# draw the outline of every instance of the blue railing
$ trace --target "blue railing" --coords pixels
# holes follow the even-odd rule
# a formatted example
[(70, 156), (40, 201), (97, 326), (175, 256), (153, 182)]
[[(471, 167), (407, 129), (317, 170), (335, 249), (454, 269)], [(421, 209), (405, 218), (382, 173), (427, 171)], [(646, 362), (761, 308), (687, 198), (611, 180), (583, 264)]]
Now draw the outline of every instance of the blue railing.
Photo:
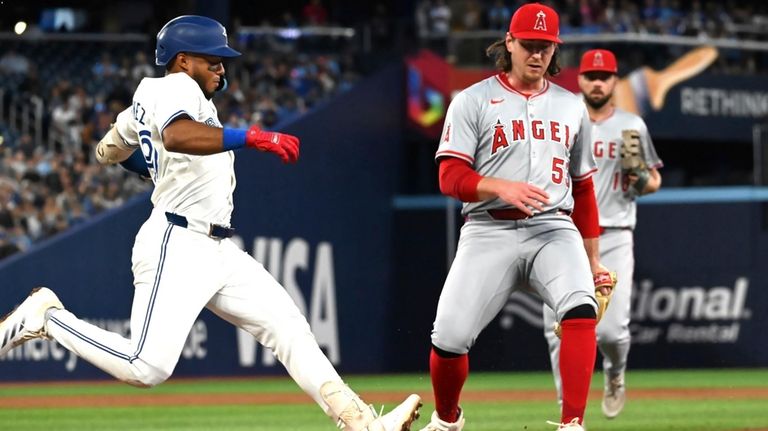
[[(644, 196), (638, 199), (639, 205), (669, 204), (731, 203), (746, 202), (763, 202), (768, 201), (768, 187), (738, 186), (740, 187), (706, 187), (684, 188), (672, 188), (662, 189), (655, 194)], [(427, 210), (446, 209), (446, 198), (441, 195), (435, 194), (433, 195), (398, 195), (393, 198), (392, 204), (395, 210)], [(454, 200), (456, 208), (460, 207), (460, 202)]]

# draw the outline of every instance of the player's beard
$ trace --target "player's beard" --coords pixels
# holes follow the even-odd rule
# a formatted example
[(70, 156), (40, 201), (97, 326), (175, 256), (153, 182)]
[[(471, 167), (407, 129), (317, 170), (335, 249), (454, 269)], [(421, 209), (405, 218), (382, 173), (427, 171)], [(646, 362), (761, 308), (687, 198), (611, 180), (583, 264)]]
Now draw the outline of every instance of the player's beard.
[(601, 98), (595, 99), (591, 97), (586, 97), (585, 100), (588, 105), (592, 108), (596, 110), (600, 109), (601, 108), (606, 105), (611, 98), (612, 94), (607, 94), (609, 95), (606, 95)]
[(205, 88), (203, 88), (203, 93), (207, 100), (211, 100), (215, 93), (215, 91), (211, 92), (210, 92)]
[(192, 76), (200, 88), (207, 100), (211, 100), (215, 93), (215, 89), (214, 91), (208, 91), (208, 83), (204, 77), (194, 76)]

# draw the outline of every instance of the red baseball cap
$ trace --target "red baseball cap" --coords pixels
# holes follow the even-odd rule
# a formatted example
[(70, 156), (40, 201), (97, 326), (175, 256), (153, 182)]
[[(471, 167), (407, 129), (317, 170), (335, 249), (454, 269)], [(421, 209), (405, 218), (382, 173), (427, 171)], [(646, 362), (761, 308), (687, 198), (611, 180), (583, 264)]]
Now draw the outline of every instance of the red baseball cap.
[(525, 39), (546, 40), (560, 44), (563, 42), (559, 38), (559, 17), (556, 11), (550, 7), (539, 3), (530, 3), (524, 5), (517, 9), (510, 21), (509, 32), (515, 39)]
[(616, 74), (618, 70), (617, 65), (616, 57), (611, 51), (603, 49), (593, 49), (584, 53), (581, 59), (579, 70), (579, 74), (590, 72), (607, 72)]

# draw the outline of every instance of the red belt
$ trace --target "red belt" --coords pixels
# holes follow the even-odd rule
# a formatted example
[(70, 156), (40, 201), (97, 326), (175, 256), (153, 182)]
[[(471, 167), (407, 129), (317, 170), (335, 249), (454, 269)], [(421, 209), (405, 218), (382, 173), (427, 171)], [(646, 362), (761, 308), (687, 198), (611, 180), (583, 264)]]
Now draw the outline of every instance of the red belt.
[(510, 209), (493, 209), (486, 211), (493, 219), (500, 220), (519, 220), (526, 219), (542, 214), (565, 215), (570, 215), (570, 212), (562, 210), (557, 210), (534, 214), (534, 216), (530, 216), (515, 207)]
[(601, 235), (607, 231), (610, 230), (632, 230), (632, 228), (628, 227), (602, 227), (601, 225), (600, 229), (600, 233)]

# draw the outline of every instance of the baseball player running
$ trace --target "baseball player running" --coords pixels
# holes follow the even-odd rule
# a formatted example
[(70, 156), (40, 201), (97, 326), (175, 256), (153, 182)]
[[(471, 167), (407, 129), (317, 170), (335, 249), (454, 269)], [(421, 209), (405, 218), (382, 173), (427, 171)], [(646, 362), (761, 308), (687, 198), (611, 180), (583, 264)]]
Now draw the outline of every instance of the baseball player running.
[[(658, 170), (662, 165), (643, 121), (639, 116), (614, 107), (611, 100), (617, 80), (617, 63), (614, 54), (607, 50), (598, 49), (585, 52), (581, 59), (578, 81), (591, 121), (591, 148), (599, 169), (594, 176), (599, 213), (600, 233), (600, 260), (617, 273), (618, 283), (608, 308), (596, 331), (598, 346), (603, 356), (605, 387), (602, 403), (603, 414), (608, 418), (615, 418), (621, 411), (625, 402), (625, 373), (630, 345), (630, 301), (634, 264), (632, 231), (636, 222), (636, 196), (656, 192), (662, 183)], [(543, 306), (545, 335), (549, 345), (552, 367), (559, 399), (563, 396), (560, 370), (558, 364), (561, 353), (561, 342), (554, 332), (555, 314), (549, 307)]]
[(272, 350), (301, 388), (344, 430), (407, 431), (418, 413), (420, 398), (414, 394), (386, 415), (380, 416), (345, 384), (320, 349), (307, 322), (283, 287), (256, 261), (229, 240), (234, 231), (230, 225), (235, 183), (233, 150), (245, 147), (275, 154), (288, 164), (297, 161), (300, 141), (295, 136), (264, 131), (253, 125), (248, 130), (222, 128), (211, 98), (222, 83), (225, 70), (222, 60), (241, 55), (228, 46), (225, 28), (215, 20), (199, 16), (180, 16), (167, 23), (157, 35), (156, 63), (167, 68), (164, 78), (143, 78), (134, 95), (132, 107), (119, 114), (115, 125), (98, 145), (97, 157), (102, 164), (124, 161), (138, 148), (155, 186), (151, 199), (155, 207), (137, 234), (133, 250), (134, 295), (130, 340), (80, 320), (63, 307), (53, 292), (46, 288), (34, 289), (28, 298), (0, 323), (0, 356), (31, 338), (53, 338), (68, 349), (122, 381), (140, 387), (150, 387), (165, 381), (175, 368), (190, 329), (204, 306), (225, 320), (251, 333), (260, 343)]
[(597, 170), (590, 148), (590, 125), (586, 109), (579, 97), (549, 81), (546, 76), (558, 74), (559, 17), (553, 8), (536, 3), (523, 5), (514, 14), (505, 38), (491, 45), (487, 51), (501, 72), (460, 92), (450, 104), (436, 157), (441, 192), (464, 202), (462, 212), (465, 217), (456, 254), (440, 296), (431, 337), (430, 369), (436, 409), (424, 431), (459, 431), (465, 426), (465, 413), (459, 406), (460, 393), (468, 374), (468, 352), (483, 329), (502, 309), (511, 293), (519, 289), (534, 289), (555, 312), (562, 325), (562, 369), (564, 402), (558, 429), (581, 431), (596, 352), (595, 328), (597, 307), (593, 275), (606, 272), (599, 261), (597, 238), (599, 231), (597, 208), (591, 176)]

